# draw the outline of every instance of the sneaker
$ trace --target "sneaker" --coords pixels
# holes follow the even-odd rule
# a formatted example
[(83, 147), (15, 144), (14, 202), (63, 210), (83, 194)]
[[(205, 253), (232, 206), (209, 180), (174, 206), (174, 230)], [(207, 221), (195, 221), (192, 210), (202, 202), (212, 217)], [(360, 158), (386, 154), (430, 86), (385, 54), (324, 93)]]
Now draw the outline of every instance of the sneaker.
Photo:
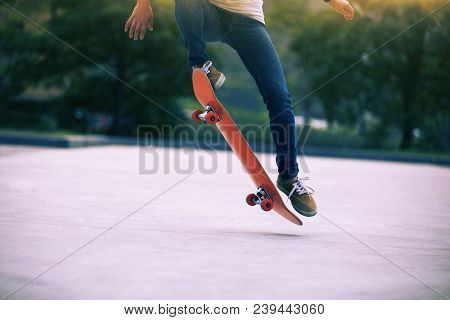
[(203, 64), (198, 65), (197, 67), (202, 69), (207, 75), (209, 80), (210, 80), (211, 84), (215, 90), (219, 90), (223, 85), (226, 79), (225, 75), (213, 66), (211, 61), (208, 61)]
[(295, 178), (291, 180), (284, 180), (279, 176), (277, 180), (277, 186), (281, 191), (287, 195), (294, 209), (299, 213), (304, 216), (309, 217), (314, 217), (317, 213), (317, 206), (312, 196), (314, 190), (304, 185), (303, 182), (304, 180), (308, 180), (308, 178)]

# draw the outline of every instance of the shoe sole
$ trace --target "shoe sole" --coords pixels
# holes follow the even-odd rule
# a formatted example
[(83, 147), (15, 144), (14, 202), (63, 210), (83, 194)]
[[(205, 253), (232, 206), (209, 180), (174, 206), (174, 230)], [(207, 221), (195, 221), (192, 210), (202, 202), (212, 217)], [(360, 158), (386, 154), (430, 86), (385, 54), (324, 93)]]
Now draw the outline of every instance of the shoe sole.
[(307, 212), (309, 213), (299, 210), (298, 212), (297, 209), (294, 208), (296, 212), (297, 212), (303, 216), (306, 217), (314, 217), (317, 213), (317, 211), (313, 212)]

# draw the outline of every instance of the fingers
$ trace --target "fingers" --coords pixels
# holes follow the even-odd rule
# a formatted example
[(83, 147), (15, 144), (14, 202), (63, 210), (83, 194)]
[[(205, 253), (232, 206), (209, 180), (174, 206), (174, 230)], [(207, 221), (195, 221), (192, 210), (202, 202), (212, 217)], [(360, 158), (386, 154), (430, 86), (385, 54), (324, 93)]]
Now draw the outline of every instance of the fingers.
[(145, 36), (147, 30), (147, 26), (144, 24), (142, 24), (140, 28), (140, 40), (143, 40)]
[(133, 38), (135, 41), (138, 40), (140, 31), (141, 30), (140, 26), (141, 28), (141, 24), (139, 23), (140, 22), (136, 23), (134, 30), (134, 33)]
[(133, 19), (132, 23), (129, 29), (129, 38), (132, 39), (133, 37), (136, 26), (136, 22), (137, 23), (135, 19)]
[(348, 2), (344, 7), (344, 15), (345, 19), (350, 20), (352, 20), (354, 16), (354, 10), (350, 4)]
[(153, 31), (153, 21), (152, 17), (145, 22), (142, 23), (138, 21), (134, 15), (132, 15), (128, 20), (125, 25), (125, 29), (124, 27), (125, 32), (128, 32), (129, 36), (130, 39), (139, 40), (137, 39), (143, 40), (146, 34), (148, 28), (149, 31)]
[(130, 17), (127, 21), (125, 25), (124, 31), (127, 32), (131, 25), (133, 20), (133, 16), (130, 16)]
[(150, 18), (147, 24), (148, 29), (149, 31), (153, 31), (153, 18)]

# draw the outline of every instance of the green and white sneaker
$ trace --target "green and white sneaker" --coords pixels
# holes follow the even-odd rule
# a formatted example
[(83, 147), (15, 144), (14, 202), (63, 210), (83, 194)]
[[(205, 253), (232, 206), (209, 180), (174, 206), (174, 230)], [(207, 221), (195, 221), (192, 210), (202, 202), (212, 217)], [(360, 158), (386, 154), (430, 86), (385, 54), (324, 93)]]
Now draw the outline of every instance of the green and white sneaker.
[(299, 213), (304, 216), (309, 217), (314, 217), (317, 213), (317, 206), (312, 196), (314, 192), (313, 188), (307, 187), (302, 182), (309, 179), (307, 177), (303, 178), (295, 178), (291, 180), (284, 180), (279, 176), (277, 180), (277, 186), (281, 191), (287, 195), (294, 209)]
[(202, 69), (208, 77), (209, 81), (210, 80), (211, 84), (215, 90), (219, 90), (223, 85), (226, 79), (225, 75), (213, 66), (211, 61), (208, 61), (203, 64), (198, 65), (197, 67)]

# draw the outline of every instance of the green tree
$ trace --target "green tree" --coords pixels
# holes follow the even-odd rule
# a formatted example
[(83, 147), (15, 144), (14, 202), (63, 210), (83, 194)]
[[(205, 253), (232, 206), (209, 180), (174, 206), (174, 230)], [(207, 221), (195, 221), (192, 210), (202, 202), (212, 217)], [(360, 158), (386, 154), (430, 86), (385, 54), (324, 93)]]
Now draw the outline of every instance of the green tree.
[(0, 105), (4, 106), (5, 102), (23, 91), (27, 85), (32, 84), (36, 79), (32, 77), (27, 77), (29, 68), (39, 56), (36, 50), (38, 40), (35, 33), (29, 31), (29, 25), (26, 20), (10, 8), (18, 8), (18, 11), (28, 14), (33, 11), (32, 6), (38, 13), (40, 8), (39, 3), (36, 7), (28, 1), (17, 1), (9, 0), (4, 4), (0, 4)]
[[(431, 9), (430, 3), (423, 5), (422, 1), (364, 1), (358, 8), (363, 15), (351, 23), (346, 23), (332, 13), (320, 11), (313, 13), (302, 19), (299, 31), (295, 33), (291, 48), (298, 54), (299, 61), (310, 78), (311, 87), (316, 88), (328, 83), (315, 93), (324, 106), (325, 114), (328, 121), (352, 125), (363, 121), (368, 112), (377, 119), (372, 132), (380, 144), (392, 132), (399, 131), (401, 136), (399, 147), (405, 149), (413, 147), (415, 140), (420, 141), (420, 137), (415, 137), (416, 129), (420, 129), (421, 137), (434, 138), (434, 147), (446, 147), (437, 141), (436, 126), (440, 126), (443, 131), (448, 120), (448, 92), (445, 88), (449, 82), (448, 73), (435, 67), (440, 64), (448, 65), (448, 10), (444, 9), (424, 19)], [(444, 2), (432, 1), (435, 7)], [(433, 130), (434, 134), (424, 134)]]
[[(39, 85), (61, 89), (63, 97), (55, 106), (55, 113), (59, 121), (59, 127), (86, 129), (97, 115), (102, 115), (106, 120), (105, 132), (112, 134), (135, 134), (137, 126), (141, 124), (159, 125), (177, 123), (184, 120), (184, 116), (177, 105), (176, 98), (191, 92), (191, 84), (183, 46), (178, 34), (173, 15), (173, 4), (169, 2), (159, 2), (155, 8), (155, 31), (147, 35), (144, 41), (132, 41), (123, 31), (124, 24), (135, 3), (122, 1), (92, 0), (76, 1), (40, 0), (39, 4), (41, 8), (38, 21), (43, 29), (32, 26), (24, 34), (22, 42), (8, 43), (11, 48), (5, 59), (10, 62), (15, 54), (22, 54), (27, 47), (26, 39), (32, 35), (33, 39), (30, 50), (36, 58), (27, 66), (27, 72), (22, 74), (23, 80), (17, 94), (24, 86)], [(27, 14), (28, 10), (22, 6), (26, 1), (16, 1), (16, 5)], [(11, 28), (17, 30), (17, 26), (7, 23), (7, 28), (1, 31), (8, 32)], [(6, 73), (10, 76), (17, 76), (18, 70), (11, 70)]]

